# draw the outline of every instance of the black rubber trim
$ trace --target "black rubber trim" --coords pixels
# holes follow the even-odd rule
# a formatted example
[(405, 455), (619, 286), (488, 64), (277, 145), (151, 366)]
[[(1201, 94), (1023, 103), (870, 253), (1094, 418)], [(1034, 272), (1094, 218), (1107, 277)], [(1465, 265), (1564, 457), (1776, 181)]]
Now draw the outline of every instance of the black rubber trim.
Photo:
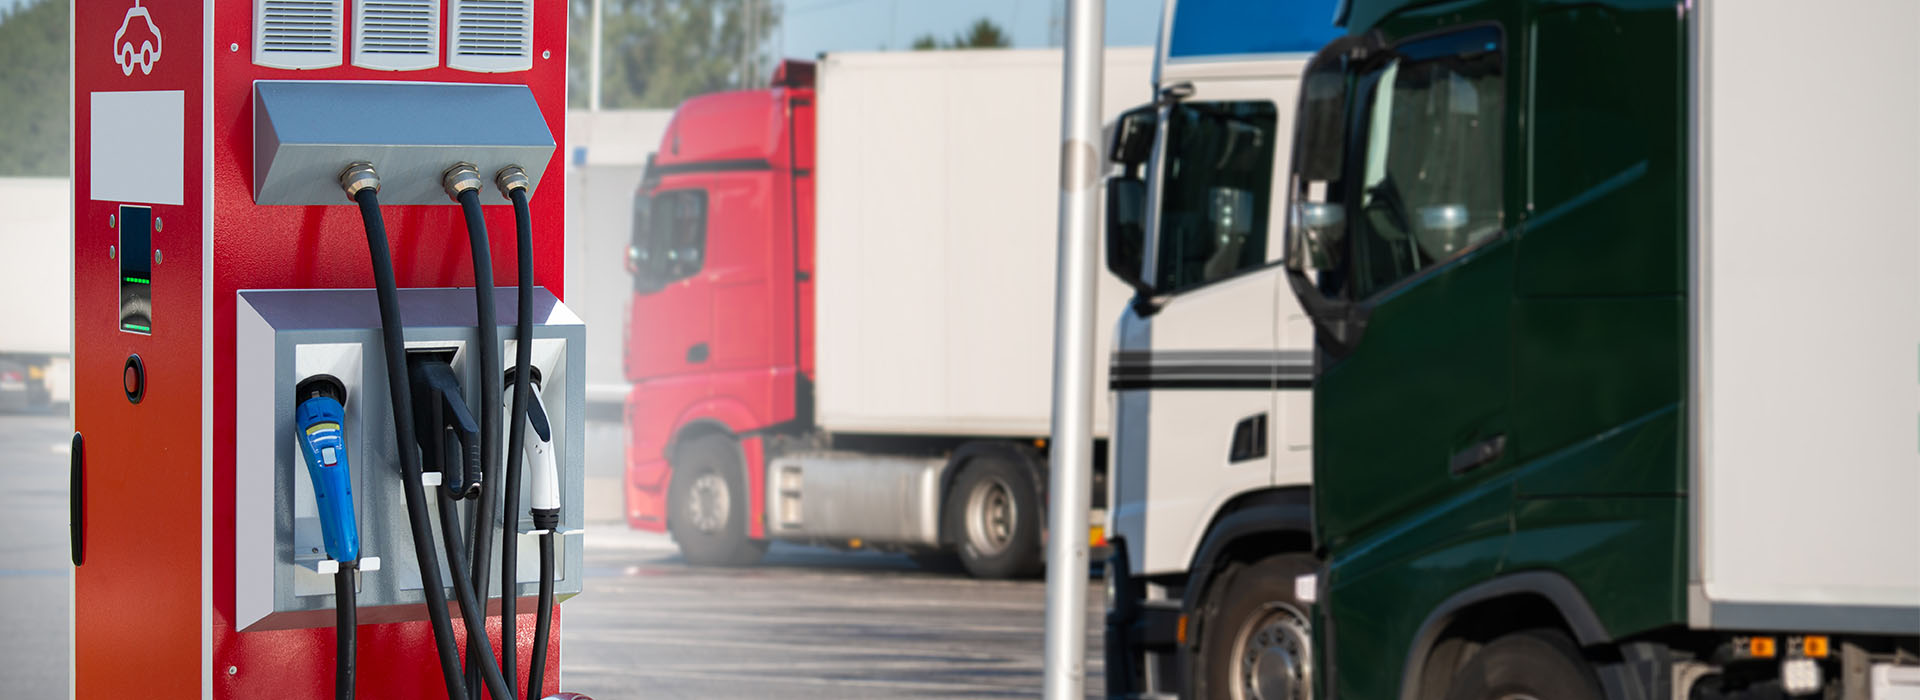
[(1113, 591), (1105, 617), (1103, 646), (1105, 686), (1108, 698), (1122, 698), (1143, 690), (1140, 670), (1143, 666), (1143, 656), (1132, 642), (1130, 631), (1139, 616), (1143, 585), (1132, 577), (1124, 539), (1109, 540), (1109, 556), (1106, 573)]
[(1566, 577), (1556, 572), (1535, 570), (1505, 575), (1478, 584), (1454, 594), (1434, 608), (1419, 628), (1409, 649), (1401, 680), (1400, 700), (1418, 700), (1420, 688), (1417, 681), (1424, 672), (1424, 663), (1442, 631), (1452, 622), (1459, 611), (1477, 603), (1514, 595), (1537, 595), (1553, 605), (1574, 636), (1577, 643), (1583, 647), (1612, 642), (1612, 638), (1577, 587)]
[(70, 483), (69, 487), (70, 503), (70, 555), (73, 566), (78, 567), (84, 563), (85, 555), (84, 541), (85, 529), (84, 519), (85, 509), (84, 468), (85, 464), (82, 433), (76, 431), (72, 437), (70, 453)]

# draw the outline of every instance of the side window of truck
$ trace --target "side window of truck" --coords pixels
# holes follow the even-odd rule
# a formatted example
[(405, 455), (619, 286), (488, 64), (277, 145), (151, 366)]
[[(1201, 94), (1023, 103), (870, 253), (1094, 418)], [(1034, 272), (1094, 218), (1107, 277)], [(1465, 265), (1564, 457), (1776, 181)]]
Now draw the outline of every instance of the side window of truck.
[(1268, 229), (1277, 128), (1276, 105), (1266, 101), (1180, 103), (1170, 109), (1163, 179), (1156, 285), (1164, 293), (1178, 292), (1267, 264)]
[(1351, 282), (1356, 298), (1365, 298), (1498, 235), (1503, 229), (1503, 157), (1505, 88), (1499, 30), (1489, 25), (1397, 46), (1379, 67), (1362, 78), (1361, 125), (1356, 133), (1364, 142), (1359, 168), (1358, 215), (1355, 221)]
[(635, 277), (647, 286), (655, 289), (698, 273), (703, 266), (706, 237), (707, 192), (697, 189), (658, 191), (636, 202), (634, 241)]

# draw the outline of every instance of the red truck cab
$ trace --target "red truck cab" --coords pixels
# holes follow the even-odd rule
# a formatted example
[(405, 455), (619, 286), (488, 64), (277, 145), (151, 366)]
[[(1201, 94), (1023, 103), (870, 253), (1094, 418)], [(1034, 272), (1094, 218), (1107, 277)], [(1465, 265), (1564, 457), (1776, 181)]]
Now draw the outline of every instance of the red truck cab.
[[(716, 472), (680, 486), (696, 490), (691, 502), (701, 518), (745, 529), (744, 535), (764, 547), (763, 446), (758, 431), (805, 417), (813, 371), (814, 132), (814, 65), (791, 60), (779, 67), (769, 88), (711, 94), (689, 99), (676, 111), (636, 193), (633, 240), (626, 262), (634, 283), (623, 372), (633, 387), (625, 405), (627, 432), (625, 514), (632, 528), (660, 532), (668, 530), (669, 489), (674, 488), (669, 458), (695, 446), (739, 450), (733, 459), (714, 461)], [(683, 545), (690, 532), (675, 531)], [(725, 515), (736, 508), (745, 519)]]

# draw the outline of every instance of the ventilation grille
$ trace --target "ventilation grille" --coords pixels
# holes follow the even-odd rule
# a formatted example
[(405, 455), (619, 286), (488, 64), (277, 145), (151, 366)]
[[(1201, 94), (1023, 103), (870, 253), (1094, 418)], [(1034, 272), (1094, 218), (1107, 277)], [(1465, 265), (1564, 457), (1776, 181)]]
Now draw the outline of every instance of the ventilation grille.
[(440, 0), (358, 0), (355, 4), (353, 58), (354, 66), (387, 70), (419, 70), (438, 66)]
[(342, 62), (342, 8), (340, 0), (256, 0), (254, 62), (260, 65), (279, 68), (306, 69), (339, 66)]
[(453, 0), (450, 32), (452, 36), (448, 62), (449, 67), (478, 72), (505, 72), (531, 69), (532, 8), (530, 0)]

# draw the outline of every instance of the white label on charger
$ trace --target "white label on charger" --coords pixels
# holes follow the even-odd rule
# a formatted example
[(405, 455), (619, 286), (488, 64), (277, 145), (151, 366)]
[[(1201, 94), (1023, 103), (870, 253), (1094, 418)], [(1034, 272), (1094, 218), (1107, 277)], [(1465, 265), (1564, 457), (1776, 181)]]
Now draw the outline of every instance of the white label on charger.
[(87, 198), (96, 201), (174, 205), (183, 205), (185, 170), (185, 108), (184, 90), (155, 91), (96, 92), (91, 94), (90, 150)]

